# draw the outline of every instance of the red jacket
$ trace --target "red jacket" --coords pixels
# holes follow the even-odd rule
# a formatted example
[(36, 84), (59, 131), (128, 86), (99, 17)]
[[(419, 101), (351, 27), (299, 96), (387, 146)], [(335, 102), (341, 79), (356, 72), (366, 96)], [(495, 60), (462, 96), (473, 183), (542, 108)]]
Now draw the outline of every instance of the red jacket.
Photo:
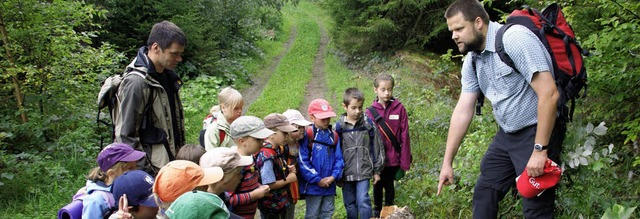
[[(408, 126), (408, 118), (406, 110), (400, 101), (393, 99), (388, 103), (386, 109), (375, 99), (372, 105), (388, 124), (390, 128), (395, 134), (397, 139), (401, 145), (401, 151), (398, 152), (387, 138), (383, 137), (382, 140), (385, 146), (386, 155), (385, 158), (385, 166), (400, 166), (401, 169), (405, 170), (409, 170), (412, 161), (411, 156), (410, 140)], [(368, 110), (365, 113), (373, 122), (375, 119)], [(380, 134), (384, 131), (378, 126)]]

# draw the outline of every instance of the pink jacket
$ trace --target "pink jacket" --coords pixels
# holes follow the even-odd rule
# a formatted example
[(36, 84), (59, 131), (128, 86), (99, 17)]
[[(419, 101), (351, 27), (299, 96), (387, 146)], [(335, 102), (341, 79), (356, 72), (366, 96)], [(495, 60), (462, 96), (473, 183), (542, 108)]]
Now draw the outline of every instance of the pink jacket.
[[(385, 109), (379, 102), (378, 104), (377, 99), (371, 105), (377, 110), (378, 114), (383, 117), (388, 124), (391, 130), (395, 133), (396, 137), (401, 145), (401, 152), (396, 151), (390, 141), (383, 135), (381, 135), (385, 148), (386, 153), (385, 162), (385, 166), (400, 166), (401, 169), (405, 170), (409, 170), (412, 160), (411, 155), (410, 140), (408, 126), (408, 118), (406, 110), (400, 101), (393, 99), (388, 103)], [(365, 112), (368, 117), (375, 121), (375, 119), (367, 109)], [(379, 127), (378, 128), (380, 133), (382, 134), (383, 130)]]

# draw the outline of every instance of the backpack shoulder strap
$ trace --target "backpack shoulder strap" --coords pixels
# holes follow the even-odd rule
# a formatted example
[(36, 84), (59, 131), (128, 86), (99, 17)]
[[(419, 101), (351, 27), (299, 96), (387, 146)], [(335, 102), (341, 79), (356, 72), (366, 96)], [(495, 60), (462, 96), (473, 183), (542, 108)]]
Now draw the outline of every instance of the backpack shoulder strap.
[[(513, 61), (506, 52), (504, 48), (503, 37), (506, 30), (516, 24), (512, 23), (507, 23), (498, 29), (498, 30), (495, 37), (495, 46), (496, 52), (499, 56), (502, 62), (504, 63), (513, 69), (513, 70), (518, 71)], [(475, 62), (474, 64), (474, 70), (475, 68)]]
[(334, 147), (336, 147), (339, 142), (341, 138), (341, 137), (336, 131), (332, 131), (334, 139), (333, 144)]
[(401, 146), (395, 135), (382, 116), (380, 116), (376, 109), (372, 106), (368, 108), (369, 112), (375, 117), (375, 121), (378, 126), (382, 129), (382, 133), (391, 143), (397, 152), (401, 152)]
[(100, 194), (106, 201), (109, 208), (110, 209), (115, 208), (115, 201), (112, 193), (104, 191), (99, 190), (95, 190), (94, 192)]
[(311, 149), (312, 149), (313, 142), (315, 137), (313, 127), (307, 127), (305, 130), (308, 140), (308, 148)]

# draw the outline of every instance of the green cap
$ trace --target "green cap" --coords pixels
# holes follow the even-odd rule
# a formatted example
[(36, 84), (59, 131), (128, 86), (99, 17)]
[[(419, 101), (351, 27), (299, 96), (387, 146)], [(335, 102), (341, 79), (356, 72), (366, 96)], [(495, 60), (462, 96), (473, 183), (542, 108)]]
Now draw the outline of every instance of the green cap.
[(185, 193), (175, 200), (165, 212), (168, 217), (172, 219), (226, 219), (230, 217), (230, 213), (222, 200), (216, 195), (206, 192), (193, 190), (193, 191)]

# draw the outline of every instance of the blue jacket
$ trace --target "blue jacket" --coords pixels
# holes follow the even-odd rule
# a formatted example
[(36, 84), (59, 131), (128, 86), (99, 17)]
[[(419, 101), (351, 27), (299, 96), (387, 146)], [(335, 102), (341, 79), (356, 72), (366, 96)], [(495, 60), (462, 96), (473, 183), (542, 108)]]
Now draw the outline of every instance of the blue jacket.
[[(309, 148), (309, 136), (307, 136), (306, 131), (302, 140), (300, 140), (300, 146), (298, 162), (299, 162), (299, 171), (302, 179), (299, 179), (300, 191), (301, 194), (322, 196), (335, 195), (336, 193), (336, 186), (335, 181), (340, 180), (342, 176), (342, 172), (344, 165), (339, 139), (334, 139), (333, 131), (330, 129), (326, 129), (322, 130), (316, 130), (314, 140), (333, 145), (337, 140), (337, 143), (335, 148), (318, 143), (313, 143), (312, 148)], [(327, 188), (323, 188), (318, 185), (321, 179), (332, 175), (336, 180)], [(311, 128), (315, 129), (315, 124)]]
[[(111, 192), (111, 186), (107, 186), (104, 182), (100, 181), (94, 182), (87, 179), (86, 185), (86, 189), (87, 195), (83, 196), (83, 201), (82, 218), (104, 218), (106, 214), (111, 212), (111, 210), (108, 202), (104, 195), (106, 192), (106, 195), (111, 196), (111, 200), (113, 200), (113, 195)], [(95, 191), (102, 191), (105, 193), (99, 192)]]

